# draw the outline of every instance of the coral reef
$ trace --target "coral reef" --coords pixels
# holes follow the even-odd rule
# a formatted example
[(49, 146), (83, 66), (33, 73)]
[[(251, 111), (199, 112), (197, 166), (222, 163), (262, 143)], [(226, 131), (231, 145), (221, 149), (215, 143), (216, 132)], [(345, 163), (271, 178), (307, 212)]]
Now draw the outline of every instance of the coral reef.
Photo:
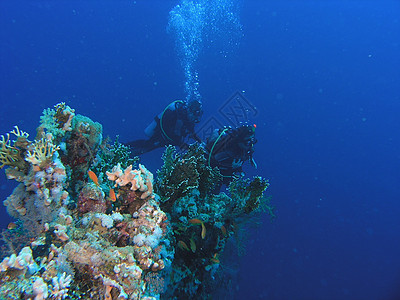
[(81, 188), (85, 181), (90, 166), (95, 159), (97, 152), (102, 141), (102, 124), (93, 121), (87, 117), (80, 115), (76, 115), (72, 120), (71, 130), (67, 132), (64, 138), (64, 142), (61, 147), (62, 151), (61, 156), (62, 163), (67, 167), (69, 175), (71, 178), (71, 183), (69, 187), (69, 192), (75, 196)]
[(41, 118), (41, 125), (37, 129), (37, 136), (41, 137), (45, 131), (52, 134), (56, 143), (60, 143), (62, 139), (66, 133), (72, 130), (72, 121), (75, 116), (75, 110), (66, 105), (64, 102), (62, 102), (55, 105), (53, 109), (48, 108), (43, 111)]
[(110, 170), (115, 166), (119, 164), (124, 169), (130, 165), (136, 167), (140, 157), (131, 157), (131, 151), (129, 147), (119, 142), (119, 137), (117, 136), (112, 145), (109, 141), (109, 138), (104, 138), (100, 146), (100, 151), (97, 152), (97, 156), (92, 164), (91, 169), (98, 176), (99, 180), (103, 184), (108, 184), (110, 188), (113, 185), (107, 178), (106, 172)]
[(167, 148), (163, 156), (164, 164), (158, 172), (155, 183), (152, 173), (141, 163), (136, 167), (137, 158), (129, 158), (129, 149), (116, 140), (112, 146), (102, 140), (102, 125), (78, 114), (63, 102), (53, 108), (44, 110), (35, 141), (28, 141), (28, 134), (16, 128), (0, 138), (0, 164), (5, 168), (7, 178), (20, 182), (10, 196), (4, 201), (7, 211), (17, 221), (2, 233), (3, 240), (9, 249), (3, 253), (0, 263), (0, 294), (5, 299), (105, 299), (109, 300), (134, 299), (207, 299), (216, 287), (226, 283), (221, 261), (227, 242), (237, 238), (241, 226), (253, 218), (261, 211), (273, 212), (264, 193), (269, 183), (259, 176), (252, 179), (240, 178), (232, 182), (226, 193), (215, 193), (215, 187), (219, 185), (222, 178), (218, 170), (209, 168), (201, 144), (190, 145), (187, 151), (179, 153), (171, 146)]
[(268, 206), (264, 200), (263, 194), (269, 185), (268, 181), (258, 176), (252, 179), (238, 178), (232, 181), (228, 188), (228, 193), (214, 193), (215, 188), (222, 179), (217, 169), (211, 169), (207, 166), (202, 149), (199, 145), (193, 144), (187, 152), (179, 154), (171, 147), (167, 147), (163, 157), (164, 163), (157, 180), (156, 191), (160, 196), (160, 205), (162, 209), (169, 213), (170, 223), (174, 233), (173, 240), (176, 246), (176, 254), (172, 265), (174, 272), (179, 277), (174, 279), (174, 284), (163, 294), (168, 298), (185, 299), (183, 298), (203, 299), (216, 288), (216, 277), (222, 281), (218, 283), (222, 285), (224, 276), (218, 274), (221, 256), (229, 238), (234, 237), (238, 243), (239, 252), (243, 249), (239, 228), (259, 212), (260, 205), (272, 213), (272, 209)]
[(105, 194), (101, 188), (94, 183), (90, 182), (85, 184), (81, 190), (78, 197), (77, 207), (80, 214), (84, 214), (88, 212), (98, 212), (105, 213), (107, 209), (107, 203), (105, 198)]
[[(24, 154), (27, 150), (28, 146), (30, 143), (28, 140), (29, 134), (25, 132), (19, 130), (18, 126), (14, 126), (14, 130), (9, 133), (5, 137), (1, 134), (0, 147), (0, 168), (6, 166), (10, 167), (9, 169), (17, 173), (16, 177), (23, 175), (22, 173), (26, 172), (28, 168), (28, 164), (24, 161)], [(16, 138), (16, 140), (10, 140), (10, 134), (13, 134)]]
[(160, 195), (162, 203), (160, 207), (169, 207), (173, 205), (176, 200), (184, 197), (194, 191), (199, 191), (201, 198), (213, 192), (214, 188), (222, 181), (222, 177), (220, 173), (217, 169), (212, 169), (207, 166), (204, 149), (197, 144), (191, 144), (186, 152), (182, 153), (177, 153), (176, 149), (173, 145), (167, 147), (162, 157), (164, 164), (161, 169), (157, 172), (157, 178), (156, 193)]

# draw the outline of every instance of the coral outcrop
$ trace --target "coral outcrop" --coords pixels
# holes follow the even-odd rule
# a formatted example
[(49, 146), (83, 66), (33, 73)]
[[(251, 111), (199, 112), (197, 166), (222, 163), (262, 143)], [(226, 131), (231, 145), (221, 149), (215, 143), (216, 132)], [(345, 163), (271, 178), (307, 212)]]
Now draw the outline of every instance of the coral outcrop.
[(229, 283), (220, 267), (227, 241), (239, 238), (241, 225), (251, 221), (263, 208), (270, 212), (269, 200), (263, 195), (269, 183), (261, 177), (250, 179), (240, 178), (232, 182), (226, 193), (216, 193), (214, 188), (222, 182), (219, 170), (208, 167), (202, 146), (197, 144), (191, 145), (186, 152), (178, 153), (173, 146), (167, 147), (163, 156), (164, 164), (158, 172), (155, 181), (152, 173), (142, 164), (135, 165), (138, 159), (129, 157), (129, 149), (116, 140), (112, 146), (102, 139), (102, 126), (88, 118), (80, 115), (64, 103), (60, 103), (44, 111), (35, 141), (28, 140), (29, 135), (17, 128), (0, 138), (0, 165), (5, 168), (7, 178), (16, 180), (18, 184), (10, 196), (4, 201), (7, 211), (17, 221), (1, 234), (9, 249), (3, 252), (0, 262), (0, 294), (8, 299), (105, 299), (109, 300), (134, 299), (207, 299), (217, 286), (229, 288)]

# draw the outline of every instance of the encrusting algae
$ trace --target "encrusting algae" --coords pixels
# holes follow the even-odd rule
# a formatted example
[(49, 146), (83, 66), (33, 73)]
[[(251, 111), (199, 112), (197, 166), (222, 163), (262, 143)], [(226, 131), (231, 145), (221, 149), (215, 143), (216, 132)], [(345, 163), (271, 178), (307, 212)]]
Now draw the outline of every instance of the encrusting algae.
[[(2, 234), (8, 248), (3, 249), (0, 267), (0, 299), (181, 299), (206, 299), (219, 285), (229, 288), (229, 281), (224, 281), (223, 270), (220, 266), (226, 242), (238, 235), (241, 220), (255, 216), (261, 207), (269, 207), (264, 201), (263, 193), (269, 183), (260, 177), (252, 179), (239, 179), (229, 187), (233, 193), (213, 193), (214, 188), (220, 179), (218, 170), (208, 168), (201, 145), (191, 145), (185, 153), (178, 154), (173, 147), (168, 147), (163, 157), (164, 163), (154, 183), (153, 174), (142, 164), (135, 165), (139, 158), (130, 158), (129, 149), (116, 140), (112, 146), (102, 138), (102, 125), (78, 114), (65, 103), (58, 103), (54, 108), (46, 109), (43, 114), (36, 139), (32, 141), (28, 140), (29, 135), (15, 126), (14, 130), (0, 137), (0, 168), (6, 168), (7, 178), (16, 180), (19, 184), (4, 202), (8, 213), (17, 220), (9, 224)], [(244, 188), (238, 193), (239, 186)]]

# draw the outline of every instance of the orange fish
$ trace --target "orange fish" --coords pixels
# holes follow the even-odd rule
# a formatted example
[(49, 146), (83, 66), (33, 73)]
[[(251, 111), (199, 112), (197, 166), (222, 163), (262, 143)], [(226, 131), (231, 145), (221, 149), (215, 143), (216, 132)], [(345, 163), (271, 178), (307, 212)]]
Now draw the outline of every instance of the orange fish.
[(203, 222), (201, 224), (202, 228), (201, 235), (202, 239), (204, 239), (206, 234), (206, 228)]
[(221, 229), (222, 233), (226, 238), (227, 235), (227, 231), (224, 225), (222, 225), (220, 229)]
[(220, 262), (219, 257), (218, 259), (218, 255), (216, 252), (214, 255), (210, 260), (214, 263), (219, 264)]
[(186, 243), (180, 240), (179, 242), (178, 240), (178, 246), (180, 249), (190, 251), (190, 250), (186, 244)]
[(98, 179), (96, 175), (93, 171), (89, 170), (88, 173), (89, 178), (98, 186), (99, 186), (99, 184)]
[(188, 221), (192, 224), (202, 224), (203, 222), (199, 219), (192, 219)]
[(192, 224), (201, 224), (202, 228), (201, 235), (202, 239), (204, 239), (206, 234), (206, 228), (204, 224), (204, 222), (199, 219), (195, 219), (197, 218), (193, 219), (192, 219), (188, 221)]
[(15, 229), (17, 227), (16, 223), (12, 222), (10, 222), (7, 227), (9, 230)]
[(109, 197), (112, 202), (115, 202), (116, 200), (116, 196), (115, 191), (111, 188), (110, 187), (109, 193)]

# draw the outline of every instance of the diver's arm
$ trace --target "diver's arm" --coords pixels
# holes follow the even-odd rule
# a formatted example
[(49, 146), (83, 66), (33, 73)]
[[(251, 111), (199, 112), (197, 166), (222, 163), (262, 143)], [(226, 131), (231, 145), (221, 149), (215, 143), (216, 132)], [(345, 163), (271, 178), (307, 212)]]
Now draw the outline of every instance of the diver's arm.
[(252, 156), (249, 160), (251, 165), (256, 169), (257, 169), (257, 164), (253, 157)]

